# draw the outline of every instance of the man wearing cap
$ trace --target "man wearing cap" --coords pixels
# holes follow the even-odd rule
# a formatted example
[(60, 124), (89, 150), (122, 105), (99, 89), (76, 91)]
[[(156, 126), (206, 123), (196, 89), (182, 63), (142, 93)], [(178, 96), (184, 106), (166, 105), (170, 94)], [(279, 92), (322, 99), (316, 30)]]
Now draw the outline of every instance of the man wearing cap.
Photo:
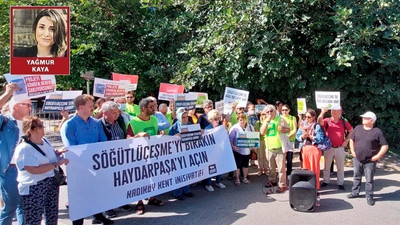
[[(5, 115), (0, 115), (0, 183), (1, 195), (4, 205), (1, 210), (0, 219), (0, 224), (11, 225), (16, 211), (17, 213), (18, 224), (23, 225), (24, 221), (20, 196), (18, 192), (17, 172), (16, 163), (16, 157), (14, 154), (15, 148), (20, 138), (23, 134), (22, 129), (22, 122), (23, 118), (31, 113), (32, 105), (30, 99), (16, 101), (13, 97), (9, 102), (9, 106), (10, 112)], [(19, 89), (17, 83), (11, 83), (6, 85), (6, 90), (0, 97), (0, 109), (8, 101), (15, 91)]]
[(352, 191), (347, 197), (350, 198), (355, 198), (359, 197), (359, 191), (360, 193), (362, 175), (364, 172), (365, 178), (365, 188), (367, 203), (368, 205), (373, 206), (375, 202), (373, 195), (374, 188), (373, 183), (374, 173), (377, 161), (388, 151), (388, 144), (382, 131), (378, 128), (373, 126), (377, 118), (373, 112), (367, 112), (361, 116), (362, 118), (362, 125), (358, 125), (350, 135), (350, 149), (353, 156), (354, 177)]
[(348, 144), (349, 140), (346, 136), (346, 133), (350, 133), (352, 130), (352, 126), (346, 121), (342, 117), (342, 111), (341, 107), (337, 109), (331, 109), (331, 117), (323, 119), (325, 114), (328, 110), (328, 108), (322, 108), (321, 113), (318, 118), (318, 122), (325, 131), (332, 143), (332, 148), (328, 150), (324, 151), (324, 159), (323, 182), (320, 187), (327, 187), (330, 181), (330, 168), (334, 157), (335, 158), (337, 170), (337, 185), (340, 190), (345, 190), (344, 185), (344, 172), (345, 152), (345, 148)]

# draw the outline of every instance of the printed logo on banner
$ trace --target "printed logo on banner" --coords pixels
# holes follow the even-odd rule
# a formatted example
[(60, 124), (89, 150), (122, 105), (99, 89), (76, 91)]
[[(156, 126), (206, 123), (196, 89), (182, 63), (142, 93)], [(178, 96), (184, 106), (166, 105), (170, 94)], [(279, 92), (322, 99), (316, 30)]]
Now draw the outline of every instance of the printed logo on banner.
[(210, 164), (208, 168), (209, 172), (210, 175), (218, 173), (217, 172), (217, 168), (215, 164), (211, 164), (211, 166)]
[(19, 88), (16, 92), (15, 90), (16, 94), (25, 94), (26, 92), (25, 83), (23, 79), (18, 79), (10, 81), (13, 83), (17, 83), (17, 84)]
[(105, 85), (103, 84), (96, 84), (95, 91), (95, 92), (99, 94), (103, 94), (105, 91)]

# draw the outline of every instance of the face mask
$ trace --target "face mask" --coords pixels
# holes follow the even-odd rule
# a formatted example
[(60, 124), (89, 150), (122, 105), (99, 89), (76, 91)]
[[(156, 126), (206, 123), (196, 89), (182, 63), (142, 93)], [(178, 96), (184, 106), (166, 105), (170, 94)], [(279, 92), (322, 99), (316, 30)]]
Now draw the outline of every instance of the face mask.
[(125, 111), (126, 107), (126, 104), (124, 103), (122, 104), (120, 104), (119, 108), (121, 111)]

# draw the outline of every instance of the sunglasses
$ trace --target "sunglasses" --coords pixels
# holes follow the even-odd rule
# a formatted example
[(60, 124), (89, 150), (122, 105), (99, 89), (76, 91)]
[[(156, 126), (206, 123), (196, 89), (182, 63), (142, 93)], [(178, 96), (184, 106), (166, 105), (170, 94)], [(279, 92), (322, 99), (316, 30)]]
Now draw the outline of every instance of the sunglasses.
[(309, 116), (306, 116), (307, 119), (308, 117), (308, 119), (313, 117)]
[(135, 96), (128, 96), (125, 98), (132, 99), (130, 98), (135, 98)]
[(282, 109), (282, 111), (289, 111), (289, 109)]
[(215, 119), (211, 119), (214, 121), (219, 121), (219, 118), (213, 118)]
[(271, 113), (275, 111), (273, 110), (268, 110), (270, 111), (266, 111), (266, 113)]

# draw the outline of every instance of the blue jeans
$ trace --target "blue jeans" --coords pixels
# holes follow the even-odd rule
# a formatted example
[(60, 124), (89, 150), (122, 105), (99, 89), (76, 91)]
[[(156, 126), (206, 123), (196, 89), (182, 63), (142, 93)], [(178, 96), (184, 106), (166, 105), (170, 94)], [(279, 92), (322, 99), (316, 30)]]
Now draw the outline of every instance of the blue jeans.
[(174, 190), (174, 197), (181, 196), (182, 194), (186, 194), (190, 193), (190, 185), (188, 185), (183, 187), (182, 187)]
[(18, 224), (20, 225), (24, 224), (24, 221), (20, 196), (18, 192), (17, 172), (17, 168), (15, 166), (11, 166), (5, 172), (4, 176), (0, 176), (1, 195), (4, 203), (4, 206), (1, 212), (0, 217), (0, 225), (11, 225), (12, 223), (13, 216), (17, 213)]
[[(221, 175), (217, 175), (219, 176), (216, 176), (216, 183), (221, 183), (222, 178)], [(207, 179), (206, 180), (206, 185), (212, 185), (212, 182), (211, 177)]]
[(374, 162), (362, 163), (357, 160), (357, 158), (353, 158), (354, 176), (353, 182), (352, 193), (357, 194), (359, 194), (361, 186), (361, 182), (363, 173), (364, 173), (365, 179), (365, 187), (366, 197), (369, 198), (373, 198), (373, 193), (374, 189), (373, 185), (374, 181), (373, 181), (376, 164), (376, 162)]

